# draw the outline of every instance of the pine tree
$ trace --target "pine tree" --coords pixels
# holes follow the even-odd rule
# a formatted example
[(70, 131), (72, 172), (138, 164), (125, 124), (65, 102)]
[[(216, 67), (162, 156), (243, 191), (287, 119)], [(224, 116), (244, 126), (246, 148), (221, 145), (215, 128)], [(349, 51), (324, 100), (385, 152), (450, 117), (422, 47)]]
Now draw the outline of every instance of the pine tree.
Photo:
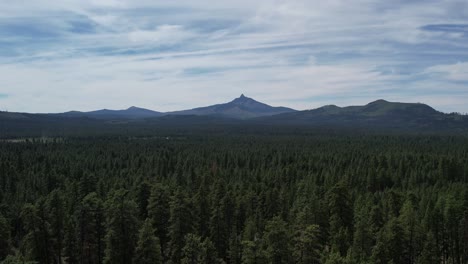
[(108, 230), (105, 238), (106, 240), (105, 258), (104, 263), (111, 264), (123, 264), (132, 263), (137, 237), (137, 218), (138, 212), (136, 203), (130, 200), (127, 200), (128, 191), (123, 190), (119, 190), (114, 192), (106, 202), (107, 212), (107, 224)]
[(202, 248), (201, 263), (206, 264), (223, 264), (225, 263), (222, 259), (218, 258), (218, 254), (215, 247), (213, 243), (209, 238), (205, 238), (202, 244)]
[(388, 263), (389, 261), (393, 261), (393, 263), (402, 263), (404, 260), (405, 251), (404, 250), (404, 232), (397, 218), (392, 218), (385, 226), (381, 231), (378, 237), (376, 245), (373, 250), (372, 259), (374, 263)]
[(154, 234), (154, 230), (152, 226), (152, 221), (147, 218), (139, 232), (139, 238), (135, 252), (135, 255), (133, 259), (133, 263), (137, 264), (162, 264), (162, 258), (161, 249), (160, 245), (159, 240)]
[(461, 202), (456, 200), (453, 195), (448, 195), (445, 200), (444, 221), (445, 228), (447, 237), (446, 244), (446, 252), (450, 257), (455, 259), (459, 263), (461, 258), (460, 249), (460, 235), (459, 228), (460, 220), (458, 216), (463, 214)]
[(11, 236), (10, 227), (6, 218), (0, 213), (0, 261), (1, 261), (5, 258), (11, 253)]
[(206, 180), (206, 177), (203, 177), (201, 183), (201, 184), (195, 197), (195, 201), (197, 208), (197, 212), (199, 221), (198, 230), (199, 234), (203, 237), (209, 236), (209, 230), (210, 216), (211, 214), (210, 209), (211, 207), (209, 197), (208, 199), (209, 192)]
[(336, 251), (332, 251), (325, 259), (324, 264), (347, 264), (346, 261), (347, 260), (340, 255), (342, 254)]
[(64, 224), (64, 254), (66, 263), (73, 264), (79, 263), (80, 258), (81, 254), (79, 246), (78, 237), (79, 238), (76, 221), (76, 217), (70, 216), (65, 219)]
[(369, 230), (373, 236), (375, 238), (379, 230), (383, 227), (384, 223), (383, 215), (381, 207), (378, 205), (374, 205), (370, 211), (368, 218), (369, 217), (370, 230)]
[(327, 195), (328, 208), (330, 212), (330, 228), (332, 247), (333, 247), (340, 252), (341, 256), (345, 256), (348, 248), (351, 243), (352, 236), (351, 232), (353, 224), (353, 211), (351, 201), (351, 196), (349, 193), (349, 189), (344, 181), (340, 181), (331, 188)]
[(310, 225), (305, 228), (301, 227), (296, 232), (294, 240), (294, 255), (296, 263), (302, 263), (307, 264), (320, 263), (320, 259), (321, 247), (319, 240), (319, 236), (320, 232), (318, 225)]
[(372, 263), (379, 264), (388, 264), (390, 261), (390, 254), (386, 244), (385, 238), (382, 238), (383, 234), (381, 232), (378, 237), (376, 244), (373, 249), (371, 258), (372, 262)]
[(51, 249), (50, 232), (50, 226), (43, 217), (43, 200), (38, 200), (37, 205), (27, 204), (24, 206), (21, 212), (21, 218), (24, 223), (27, 234), (24, 239), (23, 245), (25, 246), (26, 258), (29, 260), (34, 260), (43, 263), (47, 264), (53, 262), (53, 253)]
[(243, 241), (242, 242), (242, 249), (243, 247), (242, 256), (242, 263), (245, 264), (254, 264), (267, 263), (265, 255), (260, 242), (262, 241), (255, 240), (253, 241), (249, 240), (245, 240)]
[(241, 263), (242, 253), (241, 236), (237, 235), (235, 231), (232, 231), (229, 240), (229, 249), (227, 253), (229, 261), (230, 264), (239, 264)]
[(53, 237), (52, 244), (54, 254), (55, 262), (58, 263), (62, 263), (62, 256), (64, 244), (64, 215), (65, 211), (64, 206), (64, 201), (62, 195), (62, 193), (57, 190), (50, 193), (46, 204), (47, 212), (47, 218), (50, 223), (51, 236)]
[(184, 264), (195, 264), (202, 263), (203, 248), (203, 244), (200, 237), (194, 234), (187, 234), (185, 237), (185, 245), (183, 249), (182, 250), (183, 254), (181, 263)]
[(148, 203), (148, 216), (151, 220), (156, 233), (156, 236), (160, 239), (161, 249), (163, 255), (163, 259), (166, 260), (168, 252), (167, 253), (167, 248), (169, 240), (168, 233), (169, 229), (170, 211), (170, 195), (168, 189), (160, 184), (153, 185)]
[(428, 233), (426, 237), (426, 239), (424, 243), (423, 249), (420, 256), (418, 261), (416, 262), (419, 264), (429, 264), (438, 263), (440, 262), (439, 251), (437, 247), (434, 235), (432, 233)]
[(462, 257), (461, 262), (463, 263), (467, 263), (468, 261), (468, 191), (464, 194), (466, 195), (465, 199), (465, 209), (463, 217), (460, 221), (460, 236), (461, 236), (460, 240), (461, 253)]
[(190, 233), (194, 232), (194, 226), (192, 214), (192, 209), (190, 208), (188, 199), (185, 194), (185, 192), (178, 190), (172, 198), (170, 204), (170, 219), (169, 234), (170, 240), (169, 244), (170, 252), (170, 258), (174, 264), (181, 263), (182, 255), (182, 250), (185, 244), (185, 236)]
[(140, 218), (145, 219), (148, 217), (148, 208), (149, 200), (151, 193), (151, 187), (146, 181), (142, 181), (138, 186), (137, 193), (137, 202), (139, 214)]
[(34, 261), (30, 261), (26, 260), (26, 258), (18, 252), (17, 251), (15, 255), (8, 255), (4, 260), (0, 262), (2, 264), (38, 264), (38, 262)]
[(79, 219), (79, 226), (78, 231), (79, 237), (80, 259), (80, 263), (102, 263), (104, 254), (104, 248), (105, 224), (103, 203), (96, 193), (91, 193), (85, 196), (81, 204)]
[(228, 248), (229, 238), (229, 229), (225, 213), (226, 206), (224, 203), (225, 199), (220, 199), (222, 200), (216, 202), (213, 206), (210, 222), (210, 237), (211, 241), (214, 241), (217, 251), (221, 256), (225, 256)]
[(374, 241), (374, 237), (372, 225), (367, 211), (368, 207), (364, 206), (357, 214), (355, 217), (356, 218), (355, 223), (355, 229), (353, 237), (352, 254), (353, 258), (360, 262), (367, 261), (370, 256), (372, 252), (372, 248)]
[(273, 219), (267, 222), (264, 237), (264, 241), (266, 244), (266, 255), (270, 263), (274, 264), (291, 263), (291, 258), (290, 245), (289, 234), (286, 223), (279, 217), (274, 217)]
[(225, 256), (228, 249), (229, 243), (229, 237), (230, 233), (229, 224), (231, 213), (233, 209), (233, 205), (231, 204), (229, 192), (226, 191), (225, 183), (221, 179), (216, 185), (214, 192), (212, 203), (212, 208), (210, 221), (209, 225), (210, 237), (211, 240), (215, 245), (217, 251), (220, 255), (218, 256)]
[(409, 263), (414, 263), (416, 257), (419, 253), (421, 249), (419, 245), (423, 244), (420, 237), (419, 228), (416, 212), (414, 207), (412, 201), (408, 200), (404, 203), (400, 213), (399, 220), (403, 229), (404, 235), (404, 239), (405, 257)]

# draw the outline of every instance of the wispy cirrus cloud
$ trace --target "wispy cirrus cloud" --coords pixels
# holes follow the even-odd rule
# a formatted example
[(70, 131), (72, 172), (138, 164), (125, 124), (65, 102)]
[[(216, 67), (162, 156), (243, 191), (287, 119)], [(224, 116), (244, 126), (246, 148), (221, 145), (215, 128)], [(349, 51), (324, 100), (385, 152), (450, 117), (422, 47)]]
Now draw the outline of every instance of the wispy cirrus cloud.
[(429, 74), (446, 81), (464, 82), (468, 82), (468, 62), (463, 62), (465, 63), (460, 63), (445, 65), (438, 65), (432, 66), (426, 69), (425, 73)]
[[(101, 108), (123, 108), (134, 105), (165, 111), (192, 107), (229, 100), (242, 93), (273, 104), (305, 109), (331, 103), (344, 105), (361, 103), (380, 98), (392, 100), (431, 102), (436, 108), (446, 111), (468, 111), (460, 99), (468, 97), (466, 64), (468, 60), (468, 37), (465, 30), (468, 20), (468, 2), (459, 0), (435, 1), (397, 1), (357, 0), (307, 1), (303, 0), (219, 1), (145, 1), (114, 0), (58, 1), (32, 0), (27, 3), (16, 2), (0, 5), (0, 92), (16, 94), (2, 101), (13, 111), (55, 112), (73, 109), (86, 110)], [(437, 101), (442, 94), (445, 100)]]

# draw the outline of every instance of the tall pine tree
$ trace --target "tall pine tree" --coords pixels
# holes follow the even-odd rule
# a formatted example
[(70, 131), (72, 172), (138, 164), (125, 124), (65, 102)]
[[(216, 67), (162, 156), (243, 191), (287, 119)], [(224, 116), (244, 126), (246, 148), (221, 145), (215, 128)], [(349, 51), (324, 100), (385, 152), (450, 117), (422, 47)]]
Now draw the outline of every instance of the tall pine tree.
[(104, 263), (109, 264), (126, 264), (131, 263), (134, 256), (134, 251), (136, 244), (138, 230), (137, 227), (137, 218), (138, 212), (136, 203), (128, 199), (128, 191), (120, 189), (122, 190), (115, 191), (106, 202), (107, 212), (107, 224), (108, 230), (105, 238), (106, 240), (105, 259)]
[(147, 218), (139, 232), (139, 238), (135, 253), (135, 255), (133, 259), (133, 263), (138, 264), (162, 264), (162, 257), (160, 243), (158, 238), (154, 234), (154, 230), (152, 226), (152, 221)]

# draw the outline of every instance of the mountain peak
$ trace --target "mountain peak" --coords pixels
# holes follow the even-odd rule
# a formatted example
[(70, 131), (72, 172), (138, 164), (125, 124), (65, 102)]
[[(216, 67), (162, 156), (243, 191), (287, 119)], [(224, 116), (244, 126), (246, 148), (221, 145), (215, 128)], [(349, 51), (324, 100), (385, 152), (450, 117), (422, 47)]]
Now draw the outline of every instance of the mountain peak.
[(369, 105), (376, 104), (382, 104), (389, 103), (389, 102), (383, 99), (379, 99), (379, 100), (374, 101), (370, 103), (369, 104)]
[(240, 96), (231, 101), (227, 103), (219, 104), (203, 107), (196, 108), (188, 110), (173, 112), (170, 114), (185, 115), (214, 115), (221, 116), (238, 119), (244, 119), (273, 115), (281, 113), (292, 112), (297, 111), (292, 109), (283, 107), (273, 107), (241, 94)]
[(240, 97), (234, 99), (232, 102), (237, 103), (255, 102), (257, 102), (254, 99), (247, 97), (243, 94), (241, 94)]
[(243, 94), (241, 94), (240, 97), (239, 97), (234, 100), (239, 101), (244, 101), (248, 99), (252, 99), (247, 97)]

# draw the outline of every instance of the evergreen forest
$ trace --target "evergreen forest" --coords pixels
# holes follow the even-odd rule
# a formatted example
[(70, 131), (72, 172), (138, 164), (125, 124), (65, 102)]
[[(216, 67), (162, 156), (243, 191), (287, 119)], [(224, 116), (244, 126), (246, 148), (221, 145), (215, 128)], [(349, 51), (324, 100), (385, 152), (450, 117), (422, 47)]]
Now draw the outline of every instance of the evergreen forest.
[(0, 263), (83, 264), (150, 264), (168, 263), (175, 264), (216, 263), (239, 264), (287, 263), (334, 264), (374, 263), (381, 264), (468, 264), (468, 137), (442, 135), (326, 134), (283, 133), (279, 134), (232, 133), (211, 135), (191, 134), (151, 137), (98, 136), (46, 139), (4, 140), (0, 142)]

